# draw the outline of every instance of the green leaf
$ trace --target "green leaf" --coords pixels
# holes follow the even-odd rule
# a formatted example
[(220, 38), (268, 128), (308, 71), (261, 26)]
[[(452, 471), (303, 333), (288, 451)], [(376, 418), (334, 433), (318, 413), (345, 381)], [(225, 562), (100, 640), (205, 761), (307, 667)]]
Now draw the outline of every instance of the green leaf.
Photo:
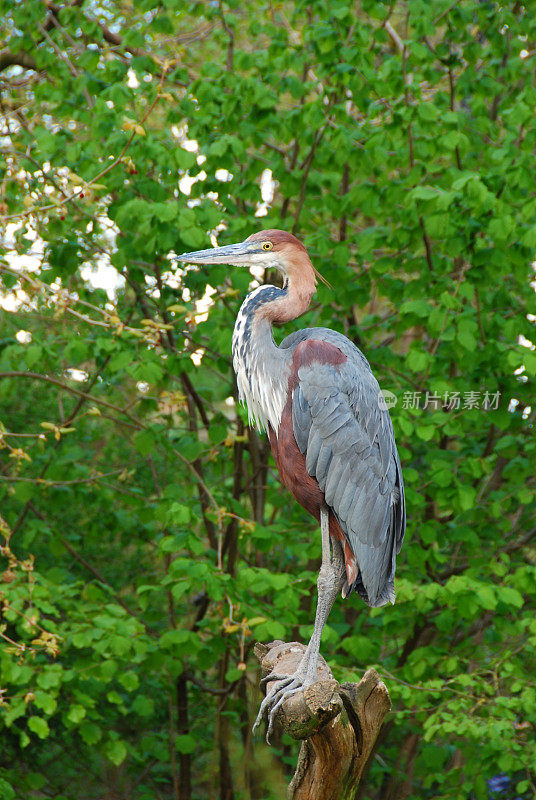
[(492, 587), (486, 586), (482, 586), (477, 590), (476, 595), (478, 601), (482, 608), (489, 610), (494, 610), (497, 605), (497, 599), (494, 591)]
[(536, 375), (536, 353), (528, 349), (523, 355), (523, 361), (525, 369), (525, 373), (528, 375)]
[(119, 675), (118, 679), (122, 686), (128, 691), (134, 691), (138, 688), (139, 684), (139, 679), (135, 672), (128, 671)]
[(492, 220), (488, 227), (488, 233), (495, 241), (502, 242), (508, 239), (514, 229), (515, 223), (513, 217), (509, 215), (503, 215)]
[(222, 442), (227, 438), (228, 434), (228, 427), (225, 425), (212, 425), (209, 431), (209, 438), (212, 444), (218, 444)]
[(93, 722), (85, 721), (79, 726), (78, 731), (85, 743), (91, 746), (97, 743), (102, 737), (102, 729)]
[(259, 625), (256, 629), (256, 635), (261, 639), (284, 639), (285, 635), (285, 628), (281, 623), (274, 620), (271, 620)]
[(15, 791), (11, 785), (7, 781), (0, 777), (0, 796), (5, 800), (15, 800), (16, 795)]
[(43, 672), (39, 673), (37, 677), (37, 683), (41, 688), (46, 689), (57, 687), (60, 685), (62, 678), (62, 669), (59, 665), (54, 664), (44, 667)]
[(459, 131), (451, 131), (439, 138), (439, 143), (449, 150), (453, 150), (457, 147), (463, 150), (466, 150), (469, 144), (467, 136)]
[(438, 110), (432, 102), (425, 102), (419, 104), (417, 111), (419, 116), (421, 120), (428, 121), (432, 121), (437, 119), (439, 113)]
[(125, 369), (132, 361), (132, 353), (127, 350), (123, 350), (118, 353), (112, 357), (109, 363), (109, 367), (110, 371), (115, 372)]
[(533, 226), (524, 233), (522, 237), (522, 243), (530, 248), (536, 248), (536, 226)]
[(456, 338), (465, 349), (472, 352), (476, 349), (477, 342), (474, 336), (470, 333), (462, 330), (457, 332)]
[(416, 428), (416, 433), (419, 438), (425, 441), (430, 441), (433, 437), (436, 430), (435, 426), (431, 425), (417, 425)]
[(37, 690), (36, 689), (34, 697), (34, 702), (36, 707), (42, 710), (48, 715), (53, 714), (57, 707), (57, 703), (56, 699), (53, 695)]
[(143, 361), (128, 370), (137, 381), (144, 381), (150, 384), (158, 383), (162, 379), (163, 371), (161, 365), (153, 361)]
[(221, 157), (225, 154), (228, 148), (228, 141), (226, 137), (223, 137), (211, 144), (209, 152), (211, 156)]
[(409, 197), (414, 200), (427, 200), (436, 199), (439, 193), (437, 189), (431, 186), (417, 186), (410, 192)]
[(189, 508), (183, 504), (174, 501), (170, 506), (167, 512), (167, 519), (169, 523), (181, 526), (187, 524), (190, 520), (191, 516)]
[(200, 248), (208, 246), (203, 232), (196, 228), (190, 227), (180, 227), (180, 236), (185, 245), (194, 248)]
[(177, 165), (180, 169), (186, 171), (195, 165), (196, 161), (196, 157), (195, 153), (186, 150), (180, 147), (177, 147), (174, 154)]
[(228, 683), (232, 683), (238, 681), (243, 676), (243, 672), (237, 668), (232, 667), (227, 670), (225, 675), (225, 679)]
[(195, 737), (189, 734), (182, 734), (175, 737), (175, 744), (176, 748), (179, 753), (186, 754), (193, 753), (196, 749), (198, 745)]
[(74, 704), (70, 706), (67, 715), (68, 720), (75, 724), (79, 724), (83, 720), (86, 715), (86, 709), (82, 706), (78, 704)]
[(516, 590), (510, 587), (506, 586), (501, 586), (497, 588), (497, 593), (500, 600), (508, 605), (513, 606), (517, 608), (521, 608), (524, 604), (524, 600), (522, 595)]
[(47, 738), (50, 732), (48, 724), (46, 720), (40, 717), (33, 716), (28, 719), (28, 728), (33, 732), (41, 739)]
[(30, 344), (25, 348), (24, 359), (26, 364), (30, 369), (41, 361), (43, 357), (43, 350), (41, 346), (37, 344)]
[(106, 743), (104, 750), (106, 756), (116, 767), (123, 763), (127, 755), (127, 749), (126, 745), (122, 740), (116, 739)]
[(533, 110), (527, 106), (523, 101), (518, 101), (508, 113), (510, 120), (516, 125), (522, 125), (533, 116)]
[(419, 372), (423, 371), (426, 367), (428, 363), (429, 357), (427, 353), (423, 351), (412, 349), (409, 353), (406, 360), (408, 367), (414, 372)]
[(476, 496), (476, 491), (474, 487), (468, 486), (459, 486), (458, 490), (460, 506), (462, 510), (466, 511), (473, 508), (475, 502)]
[(154, 450), (156, 443), (153, 434), (149, 431), (142, 431), (135, 434), (133, 438), (134, 445), (137, 451), (142, 455), (148, 455)]
[(175, 600), (179, 600), (187, 593), (192, 591), (192, 584), (188, 581), (179, 581), (172, 586), (171, 591), (172, 595)]
[(137, 695), (134, 700), (132, 704), (132, 710), (141, 716), (146, 717), (151, 717), (154, 712), (154, 703), (153, 699), (143, 695)]
[(420, 317), (425, 317), (429, 316), (431, 309), (429, 304), (424, 300), (411, 300), (403, 303), (400, 307), (399, 311), (406, 313), (411, 313), (415, 314)]
[(173, 201), (169, 201), (166, 203), (154, 203), (152, 209), (154, 215), (160, 222), (169, 222), (173, 220), (178, 216), (179, 208), (177, 203)]

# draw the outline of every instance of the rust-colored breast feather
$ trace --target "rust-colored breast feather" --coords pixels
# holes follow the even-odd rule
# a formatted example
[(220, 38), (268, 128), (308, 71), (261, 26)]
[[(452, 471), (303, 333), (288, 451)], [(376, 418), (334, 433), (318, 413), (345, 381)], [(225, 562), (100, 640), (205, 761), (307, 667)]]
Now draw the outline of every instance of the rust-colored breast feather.
[(290, 392), (282, 414), (278, 435), (270, 427), (269, 436), (275, 462), (282, 482), (290, 491), (296, 499), (307, 511), (320, 520), (320, 511), (324, 498), (317, 481), (307, 473), (305, 463), (305, 456), (300, 452), (295, 439), (292, 423), (292, 407), (291, 394)]
[[(293, 358), (287, 398), (277, 435), (271, 427), (268, 432), (273, 455), (282, 482), (301, 505), (320, 522), (320, 508), (324, 503), (324, 495), (315, 478), (309, 475), (306, 469), (306, 456), (299, 450), (294, 434), (292, 418), (292, 393), (299, 382), (298, 371), (300, 367), (316, 362), (335, 366), (346, 362), (346, 356), (336, 347), (320, 340), (308, 339), (297, 345)], [(330, 510), (330, 534), (332, 538), (340, 541), (344, 550), (348, 583), (352, 585), (357, 573), (357, 567), (355, 557), (333, 513)]]

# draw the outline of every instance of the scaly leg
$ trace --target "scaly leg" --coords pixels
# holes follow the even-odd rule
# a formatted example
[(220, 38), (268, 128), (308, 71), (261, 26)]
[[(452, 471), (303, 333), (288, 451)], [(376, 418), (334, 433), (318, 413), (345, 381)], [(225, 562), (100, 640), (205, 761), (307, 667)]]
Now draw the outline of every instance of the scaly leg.
[(277, 712), (287, 698), (316, 681), (321, 637), (323, 628), (335, 600), (343, 584), (345, 572), (344, 554), (338, 541), (333, 541), (333, 558), (330, 554), (329, 509), (323, 505), (320, 514), (322, 541), (322, 561), (317, 583), (318, 595), (314, 630), (302, 659), (294, 675), (270, 674), (263, 679), (263, 683), (277, 681), (261, 704), (253, 729), (254, 732), (266, 715), (268, 723), (266, 738), (268, 744)]

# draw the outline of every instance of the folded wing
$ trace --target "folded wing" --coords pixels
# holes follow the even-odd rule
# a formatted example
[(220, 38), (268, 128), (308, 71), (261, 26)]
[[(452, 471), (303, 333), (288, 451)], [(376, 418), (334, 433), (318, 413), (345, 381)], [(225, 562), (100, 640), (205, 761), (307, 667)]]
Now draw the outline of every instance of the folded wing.
[(389, 413), (382, 405), (379, 386), (362, 354), (356, 350), (359, 357), (349, 357), (341, 366), (315, 362), (298, 368), (298, 384), (293, 393), (292, 410), (293, 429), (298, 447), (305, 456), (307, 472), (316, 479), (325, 496), (325, 502), (333, 511), (356, 559), (358, 572), (354, 585), (345, 587), (344, 595), (355, 588), (370, 606), (378, 606), (394, 600), (395, 557), (401, 547), (405, 526), (405, 512), (402, 474)]

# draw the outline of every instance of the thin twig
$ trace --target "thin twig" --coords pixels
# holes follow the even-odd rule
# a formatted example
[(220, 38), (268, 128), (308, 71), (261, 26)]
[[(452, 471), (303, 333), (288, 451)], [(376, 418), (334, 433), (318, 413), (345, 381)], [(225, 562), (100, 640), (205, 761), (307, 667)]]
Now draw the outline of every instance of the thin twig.
[(62, 481), (55, 481), (42, 478), (30, 478), (22, 476), (0, 476), (0, 481), (4, 481), (11, 482), (15, 481), (20, 482), (27, 482), (35, 484), (42, 485), (49, 487), (59, 487), (82, 484), (92, 483), (98, 481), (101, 477), (103, 478), (122, 473), (123, 469), (117, 469), (110, 472), (101, 474), (94, 474), (87, 478)]
[(388, 20), (386, 20), (383, 25), (383, 26), (388, 33), (394, 43), (401, 54), (404, 54), (406, 48), (404, 42)]
[(125, 603), (110, 583), (99, 571), (83, 558), (67, 540), (62, 534), (61, 539), (62, 543), (66, 550), (100, 582), (113, 590), (115, 601), (131, 616), (139, 620), (145, 628), (151, 635), (156, 636), (156, 631)]
[[(52, 384), (72, 394), (108, 408), (126, 416), (140, 428), (143, 427), (142, 423), (135, 417), (130, 414), (125, 410), (91, 394), (81, 391), (69, 386), (61, 381), (46, 375), (30, 372), (15, 371), (11, 372), (0, 372), (0, 379), (5, 378), (22, 378), (38, 380)], [(120, 421), (117, 421), (120, 425)]]
[(308, 155), (302, 165), (303, 169), (302, 178), (299, 197), (294, 217), (294, 223), (292, 229), (292, 233), (295, 234), (297, 230), (300, 216), (305, 199), (305, 195), (308, 176), (315, 156), (316, 150), (322, 139), (328, 126), (325, 124), (322, 129), (315, 134), (314, 140)]
[(231, 28), (228, 26), (223, 9), (222, 0), (219, 0), (219, 6), (220, 16), (222, 21), (222, 25), (229, 38), (229, 43), (227, 53), (226, 67), (227, 71), (233, 71), (234, 43), (234, 34)]
[(456, 7), (460, 1), (461, 0), (455, 0), (449, 7), (442, 12), (434, 19), (433, 24), (434, 26), (444, 17), (450, 13), (450, 11)]

